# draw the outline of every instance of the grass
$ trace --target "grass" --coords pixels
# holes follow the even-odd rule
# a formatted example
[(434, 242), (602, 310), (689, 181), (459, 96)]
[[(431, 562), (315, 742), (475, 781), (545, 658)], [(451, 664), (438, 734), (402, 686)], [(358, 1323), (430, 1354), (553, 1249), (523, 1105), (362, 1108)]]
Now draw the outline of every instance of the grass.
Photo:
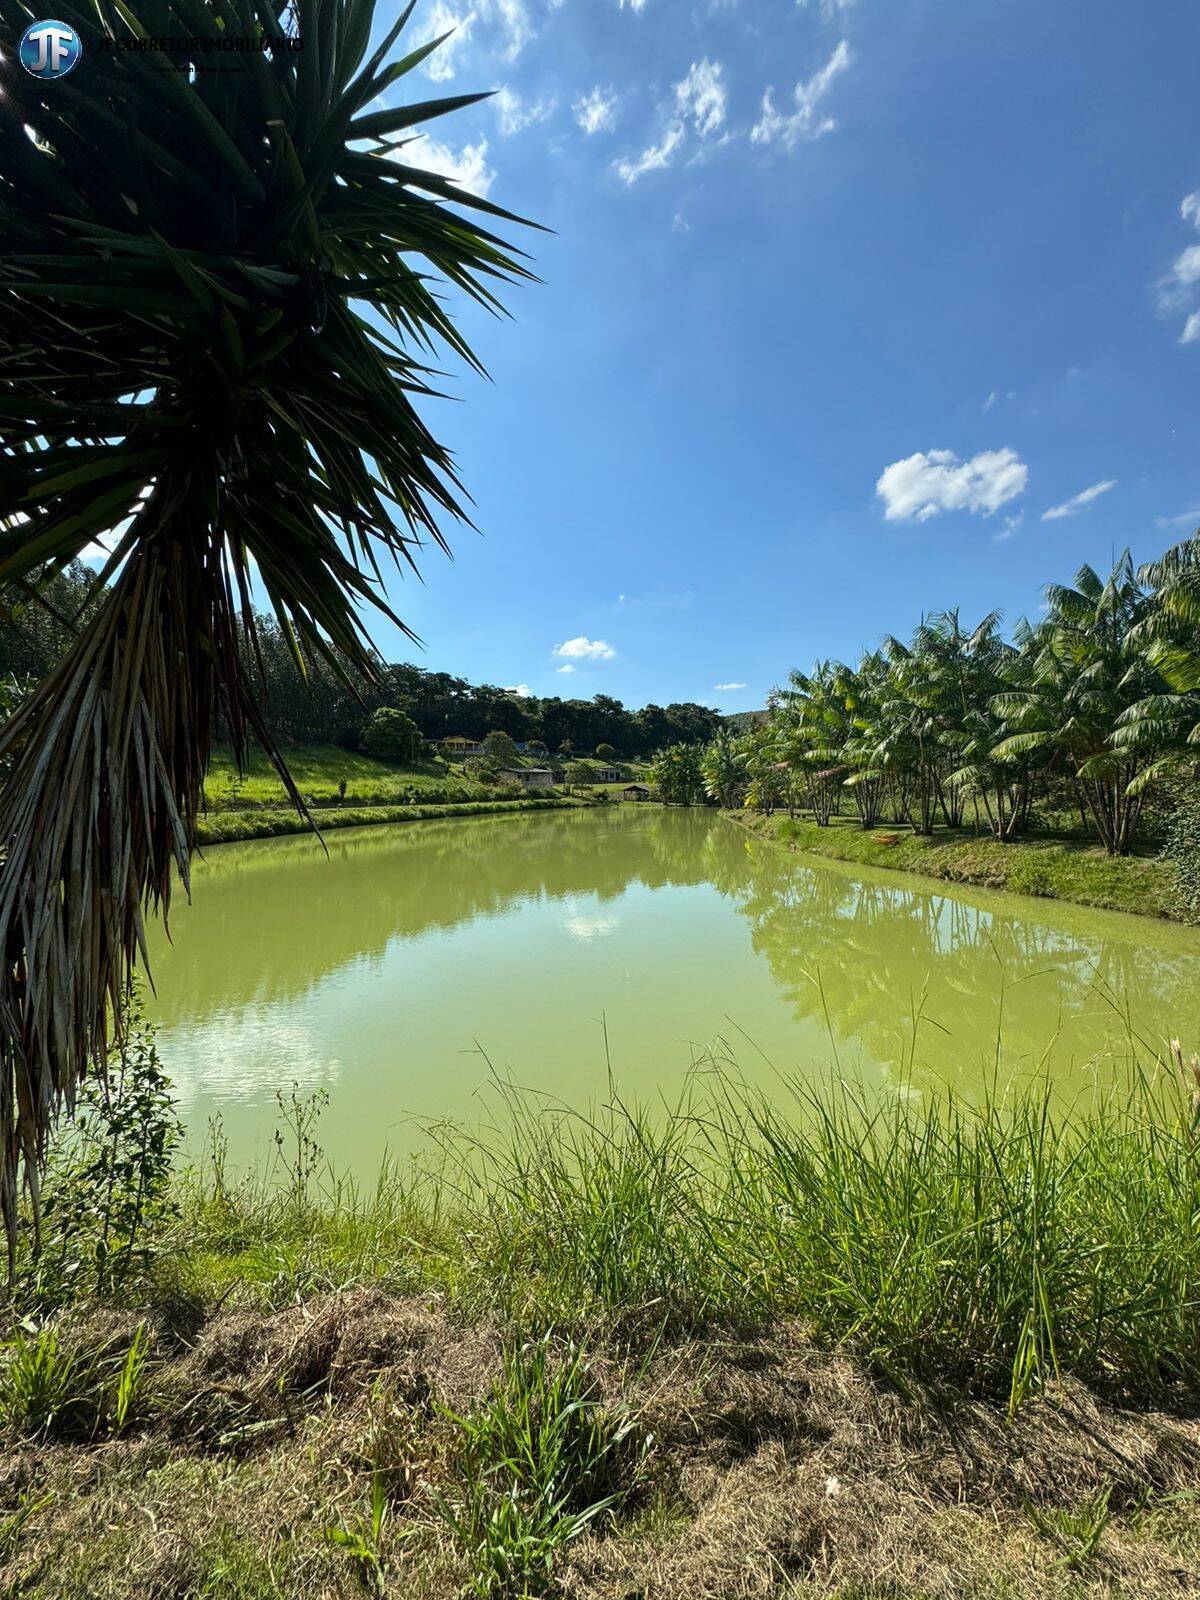
[(728, 813), (742, 826), (800, 852), (875, 867), (919, 873), (939, 879), (1126, 912), (1172, 918), (1179, 913), (1170, 866), (1150, 855), (1111, 857), (1097, 844), (1064, 839), (1032, 838), (1007, 846), (965, 830), (939, 830), (924, 838), (899, 825), (863, 831), (852, 817), (833, 818), (829, 827), (777, 813), (769, 817), (753, 812)]
[(799, 1086), (790, 1116), (709, 1076), (675, 1110), (651, 1115), (612, 1102), (589, 1117), (548, 1113), (515, 1096), (502, 1135), (482, 1143), (447, 1141), (436, 1164), (413, 1177), (388, 1170), (366, 1195), (344, 1180), (300, 1203), (294, 1187), (264, 1177), (192, 1174), (180, 1187), (186, 1231), (174, 1256), (201, 1297), (218, 1297), (235, 1281), (292, 1298), (336, 1283), (368, 1279), (399, 1290), (435, 1289), (470, 1316), (491, 1316), (519, 1329), (674, 1326), (800, 1316), (821, 1345), (849, 1349), (875, 1372), (904, 1387), (934, 1384), (1012, 1406), (1056, 1375), (1069, 1374), (1115, 1398), (1166, 1405), (1180, 1391), (1200, 1393), (1200, 1143), (1194, 1106), (1169, 1067), (1154, 1077), (1138, 1077), (1124, 1094), (1101, 1092), (1067, 1119), (1051, 1114), (1049, 1086), (974, 1103), (954, 1094), (927, 1098), (900, 1092), (871, 1103), (842, 1084), (820, 1094)]
[(583, 1116), (513, 1094), (486, 1138), (443, 1132), (417, 1170), (385, 1169), (369, 1191), (329, 1172), (319, 1158), (319, 1101), (288, 1103), (275, 1172), (230, 1172), (217, 1137), (208, 1160), (179, 1176), (154, 1254), (118, 1309), (80, 1304), (11, 1334), (0, 1383), (0, 1593), (82, 1600), (82, 1596), (450, 1596), (702, 1596), (712, 1600), (908, 1596), (1076, 1600), (1183, 1593), (1200, 1578), (1200, 1515), (1192, 1492), (1200, 1466), (1200, 1136), (1195, 1069), (1133, 1057), (1127, 1086), (1054, 1118), (1047, 1094), (1025, 1088), (980, 1102), (895, 1091), (872, 1102), (845, 1085), (800, 1090), (787, 1115), (708, 1070), (677, 1105), (649, 1115), (612, 1100)]
[[(316, 818), (322, 832), (340, 828), (412, 822), (450, 817), (486, 815), (570, 806), (578, 802), (567, 798), (530, 796), (521, 798), (436, 804), (375, 805), (322, 810)], [(197, 825), (197, 842), (202, 846), (236, 841), (310, 832), (310, 824), (291, 809), (265, 810), (213, 812), (201, 816)]]
[[(338, 746), (296, 745), (285, 750), (286, 760), (301, 793), (319, 805), (338, 802), (340, 782), (346, 782), (345, 804), (358, 805), (405, 802), (418, 797), (421, 790), (438, 791), (451, 781), (465, 782), (443, 762), (430, 760), (402, 768)], [(255, 748), (248, 753), (246, 772), (239, 775), (230, 747), (218, 746), (214, 749), (205, 783), (206, 802), (211, 810), (241, 810), (262, 807), (286, 807), (289, 801), (277, 774), (263, 752)]]

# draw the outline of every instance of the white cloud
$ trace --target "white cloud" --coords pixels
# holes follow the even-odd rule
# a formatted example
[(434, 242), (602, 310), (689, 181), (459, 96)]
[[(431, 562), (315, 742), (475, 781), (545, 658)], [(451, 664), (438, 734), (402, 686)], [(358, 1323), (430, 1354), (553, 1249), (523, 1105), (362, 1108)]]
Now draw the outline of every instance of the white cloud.
[(697, 132), (704, 137), (716, 132), (724, 122), (726, 109), (727, 93), (723, 80), (722, 65), (705, 59), (692, 64), (686, 76), (675, 85), (676, 106), (681, 116), (690, 117)]
[(1179, 287), (1186, 289), (1200, 281), (1200, 244), (1189, 246), (1180, 253), (1171, 267), (1171, 276)]
[(510, 686), (505, 689), (505, 693), (511, 694), (521, 698), (526, 698), (531, 697), (532, 692), (528, 684), (522, 683), (514, 686)]
[(1186, 221), (1190, 221), (1195, 227), (1200, 228), (1200, 189), (1186, 196), (1181, 203), (1180, 210), (1181, 217)]
[(1155, 519), (1157, 527), (1174, 527), (1189, 525), (1193, 528), (1200, 527), (1200, 504), (1172, 517), (1164, 517), (1160, 516)]
[(604, 640), (592, 640), (583, 635), (567, 640), (554, 648), (553, 654), (561, 658), (595, 660), (609, 660), (615, 657), (616, 651)]
[(534, 36), (535, 30), (524, 0), (484, 0), (484, 12), (493, 18), (502, 33), (504, 41), (503, 53), (506, 60), (510, 62), (516, 60), (525, 46)]
[(988, 515), (1023, 492), (1028, 480), (1028, 468), (1010, 447), (980, 453), (963, 462), (950, 450), (921, 451), (888, 466), (877, 481), (876, 494), (885, 502), (885, 520), (926, 520), (942, 511), (963, 510)]
[(1006, 516), (1003, 525), (993, 536), (993, 542), (1003, 542), (1013, 537), (1023, 523), (1024, 517), (1024, 511)]
[(575, 672), (575, 668), (573, 664), (568, 663), (557, 668), (556, 670), (558, 674), (571, 674)]
[(1056, 520), (1077, 514), (1115, 486), (1117, 480), (1110, 479), (1101, 481), (1080, 492), (1068, 500), (1045, 511), (1042, 515), (1042, 520)]
[(719, 692), (731, 692), (745, 689), (748, 685), (743, 682), (730, 681), (732, 682), (719, 683), (714, 686), (715, 690)]
[(618, 0), (619, 8), (623, 10), (628, 9), (636, 13), (640, 13), (644, 8), (647, 0)]
[(612, 129), (617, 121), (618, 98), (614, 89), (597, 85), (586, 95), (575, 101), (572, 108), (577, 124), (585, 134), (589, 136)]
[(497, 114), (500, 134), (510, 136), (521, 131), (528, 126), (543, 120), (554, 111), (554, 100), (532, 102), (524, 99), (517, 93), (503, 86), (494, 96), (492, 102)]
[(1200, 339), (1200, 311), (1195, 311), (1189, 314), (1180, 337), (1180, 343), (1185, 344), (1193, 343)]
[(682, 122), (674, 121), (668, 127), (661, 142), (656, 146), (648, 147), (634, 162), (623, 158), (615, 164), (617, 173), (626, 184), (631, 184), (647, 172), (667, 168), (685, 137), (685, 129)]
[(422, 68), (432, 80), (443, 82), (452, 79), (459, 65), (458, 54), (470, 38), (476, 14), (472, 11), (455, 12), (442, 0), (435, 0), (434, 5), (424, 13), (415, 42), (418, 46), (448, 33), (450, 37), (426, 58)]
[(464, 189), (480, 197), (486, 196), (495, 178), (495, 171), (486, 164), (488, 145), (485, 139), (463, 146), (460, 150), (423, 135), (404, 148), (404, 158), (408, 164), (428, 170), (456, 182)]
[(770, 87), (764, 92), (760, 118), (751, 131), (751, 141), (758, 144), (769, 144), (777, 141), (786, 149), (791, 149), (802, 139), (815, 139), (836, 129), (836, 121), (831, 117), (818, 118), (819, 107), (838, 76), (850, 66), (852, 57), (848, 44), (843, 40), (838, 43), (829, 60), (807, 80), (796, 84), (793, 93), (795, 110), (790, 114), (780, 113), (774, 106), (773, 91)]

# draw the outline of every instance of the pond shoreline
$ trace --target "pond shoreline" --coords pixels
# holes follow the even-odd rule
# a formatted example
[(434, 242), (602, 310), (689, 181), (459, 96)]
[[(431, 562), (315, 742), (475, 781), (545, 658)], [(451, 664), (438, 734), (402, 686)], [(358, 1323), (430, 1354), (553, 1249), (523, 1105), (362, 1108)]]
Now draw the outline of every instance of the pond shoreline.
[(1110, 857), (1099, 848), (1042, 838), (1001, 845), (990, 838), (946, 830), (924, 838), (899, 825), (862, 831), (856, 823), (824, 827), (777, 812), (770, 816), (744, 810), (723, 810), (721, 815), (737, 826), (791, 852), (917, 875), (933, 880), (990, 889), (1178, 922), (1184, 921), (1174, 900), (1171, 868), (1158, 858), (1142, 856)]
[[(573, 808), (582, 802), (558, 796), (542, 798), (533, 796), (506, 800), (416, 804), (313, 808), (312, 816), (320, 832), (351, 827), (361, 827), (442, 819)], [(293, 809), (278, 808), (207, 813), (197, 823), (198, 846), (237, 842), (313, 832), (310, 822)]]

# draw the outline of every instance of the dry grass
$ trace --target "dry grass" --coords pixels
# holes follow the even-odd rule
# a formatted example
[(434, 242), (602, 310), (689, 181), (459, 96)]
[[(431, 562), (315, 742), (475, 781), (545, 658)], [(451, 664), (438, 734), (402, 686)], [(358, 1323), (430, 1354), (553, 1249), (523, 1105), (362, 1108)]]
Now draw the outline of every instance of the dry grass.
[[(727, 1330), (632, 1351), (592, 1333), (592, 1367), (605, 1406), (631, 1410), (644, 1437), (652, 1436), (644, 1484), (620, 1514), (566, 1547), (556, 1571), (557, 1592), (574, 1600), (921, 1600), (1180, 1596), (1200, 1590), (1200, 1426), (1194, 1418), (1116, 1411), (1071, 1382), (1027, 1403), (1014, 1417), (982, 1404), (903, 1400), (846, 1355), (817, 1351), (797, 1323), (731, 1334)], [(498, 1327), (460, 1325), (434, 1300), (358, 1288), (273, 1312), (226, 1308), (184, 1338), (160, 1329), (153, 1350), (151, 1411), (131, 1433), (70, 1442), (5, 1439), (0, 1464), (0, 1594), (43, 1600), (317, 1597), (455, 1595), (467, 1573), (435, 1500), (450, 1480), (456, 1436), (447, 1414), (481, 1404), (501, 1370), (504, 1340)], [(374, 1482), (384, 1485), (389, 1511), (377, 1549), (379, 1581), (328, 1535), (364, 1523)], [(132, 1331), (113, 1315), (73, 1325), (73, 1340), (110, 1346)]]

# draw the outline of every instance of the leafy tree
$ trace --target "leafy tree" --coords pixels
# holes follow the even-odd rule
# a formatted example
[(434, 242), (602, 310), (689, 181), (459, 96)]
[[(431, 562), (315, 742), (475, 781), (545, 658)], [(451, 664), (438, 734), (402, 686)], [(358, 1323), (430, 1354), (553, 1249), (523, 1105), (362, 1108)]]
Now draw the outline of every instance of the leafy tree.
[[(414, 404), (434, 383), (427, 352), (440, 342), (475, 365), (436, 288), (439, 276), (487, 308), (496, 306), (496, 283), (527, 275), (492, 230), (502, 212), (421, 165), (413, 131), (473, 97), (420, 102), (402, 81), (437, 47), (434, 41), (388, 64), (410, 7), (370, 53), (374, 0), (313, 0), (295, 9), (307, 34), (303, 51), (285, 49), (292, 0), (155, 0), (153, 32), (198, 39), (193, 70), (168, 71), (155, 53), (101, 48), (142, 32), (132, 8), (109, 0), (70, 13), (83, 38), (88, 66), (57, 94), (28, 74), (8, 72), (0, 112), (0, 338), (5, 431), (0, 500), (0, 582), (10, 611), (95, 541), (115, 537), (108, 591), (62, 659), (0, 732), (0, 758), (14, 761), (0, 798), (0, 829), (7, 851), (0, 892), (0, 1205), (11, 1244), (17, 1224), (17, 1159), (32, 1172), (54, 1115), (92, 1062), (104, 1062), (112, 1006), (118, 1030), (146, 911), (166, 906), (176, 870), (185, 882), (217, 714), (241, 759), (253, 738), (268, 750), (301, 809), (252, 670), (258, 625), (248, 602), (252, 580), (265, 591), (294, 657), (379, 682), (380, 670), (359, 614), (365, 604), (391, 615), (378, 580), (379, 556), (411, 564), (425, 538), (444, 543), (438, 519), (459, 514), (459, 490), (448, 452), (431, 434)], [(213, 71), (204, 44), (219, 44), (231, 25), (274, 46), (236, 72)], [(12, 62), (32, 12), (15, 4), (0, 9), (0, 51)]]
[(706, 794), (722, 806), (728, 808), (738, 805), (743, 795), (747, 779), (745, 751), (741, 743), (723, 729), (704, 750), (701, 762), (701, 770)]
[(511, 735), (501, 729), (494, 729), (486, 735), (483, 741), (483, 749), (486, 756), (499, 768), (514, 768), (517, 764), (517, 752)]
[(374, 713), (362, 732), (361, 745), (366, 753), (378, 759), (405, 764), (415, 761), (422, 747), (421, 733), (413, 721), (403, 710), (392, 707), (382, 707)]
[(471, 756), (463, 764), (464, 775), (478, 782), (490, 784), (497, 782), (499, 778), (499, 770), (493, 760), (486, 756)]
[(689, 805), (697, 803), (704, 798), (705, 786), (702, 765), (702, 746), (681, 743), (669, 747), (656, 755), (652, 765), (653, 780), (663, 800), (669, 803)]
[(568, 790), (584, 787), (590, 784), (593, 780), (592, 770), (584, 763), (579, 761), (574, 761), (566, 769), (566, 782)]
[(617, 752), (613, 745), (603, 741), (595, 747), (595, 755), (601, 761), (611, 765), (617, 758)]

